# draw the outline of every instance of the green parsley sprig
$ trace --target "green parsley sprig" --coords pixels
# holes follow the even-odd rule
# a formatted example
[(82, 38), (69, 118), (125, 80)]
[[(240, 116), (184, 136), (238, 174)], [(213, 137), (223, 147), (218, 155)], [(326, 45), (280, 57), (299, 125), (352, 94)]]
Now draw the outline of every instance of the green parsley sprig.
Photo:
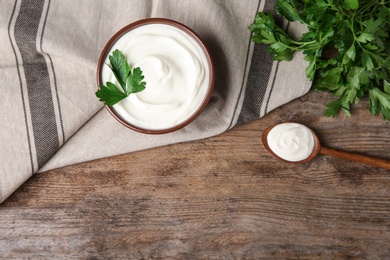
[(146, 82), (143, 81), (144, 77), (142, 73), (142, 70), (138, 67), (131, 70), (126, 58), (122, 52), (117, 49), (109, 57), (110, 64), (109, 66), (118, 82), (120, 86), (120, 88), (111, 82), (106, 82), (106, 86), (100, 84), (100, 89), (95, 93), (99, 100), (105, 104), (111, 106), (115, 104), (129, 96), (130, 94), (140, 92), (146, 88)]
[[(328, 103), (324, 116), (335, 116), (341, 108), (347, 115), (351, 115), (350, 110), (352, 104), (357, 103), (365, 96), (369, 96), (369, 110), (374, 115), (382, 114), (385, 119), (390, 120), (390, 0), (319, 0), (315, 1), (303, 0), (277, 0), (277, 13), (281, 15), (290, 21), (298, 21), (308, 26), (308, 32), (303, 34), (300, 40), (296, 41), (289, 37), (285, 31), (275, 23), (274, 17), (269, 13), (259, 12), (249, 28), (253, 33), (252, 38), (254, 42), (268, 44), (268, 50), (273, 56), (275, 60), (291, 60), (294, 51), (302, 51), (309, 64), (306, 70), (306, 76), (313, 81), (312, 89), (332, 92), (338, 98), (334, 102)], [(333, 56), (327, 57), (326, 52), (330, 49), (336, 50)]]

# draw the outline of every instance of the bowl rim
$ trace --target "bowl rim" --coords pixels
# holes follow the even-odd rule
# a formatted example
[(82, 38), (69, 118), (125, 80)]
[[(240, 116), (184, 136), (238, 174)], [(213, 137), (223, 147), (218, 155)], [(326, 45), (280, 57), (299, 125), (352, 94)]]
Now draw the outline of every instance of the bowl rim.
[(126, 33), (139, 27), (152, 24), (162, 24), (172, 26), (184, 32), (191, 37), (192, 37), (202, 50), (207, 60), (209, 72), (209, 82), (206, 93), (202, 101), (195, 111), (185, 120), (180, 123), (164, 129), (154, 129), (144, 128), (130, 123), (121, 118), (112, 106), (105, 105), (111, 115), (120, 123), (126, 127), (135, 131), (146, 134), (164, 134), (176, 131), (184, 127), (196, 119), (203, 111), (207, 105), (211, 97), (214, 87), (214, 65), (209, 50), (197, 34), (187, 26), (177, 21), (165, 18), (146, 18), (144, 19), (138, 20), (125, 26), (115, 33), (107, 42), (101, 53), (98, 61), (96, 77), (97, 77), (97, 86), (99, 90), (102, 83), (102, 70), (105, 60), (114, 44)]

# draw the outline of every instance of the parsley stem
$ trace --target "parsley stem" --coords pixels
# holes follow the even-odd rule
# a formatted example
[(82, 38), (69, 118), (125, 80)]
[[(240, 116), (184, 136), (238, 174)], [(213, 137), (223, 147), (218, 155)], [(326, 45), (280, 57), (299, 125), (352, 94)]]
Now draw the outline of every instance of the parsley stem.
[(378, 1), (375, 1), (371, 0), (370, 2), (356, 10), (356, 13), (363, 13), (368, 9), (372, 7), (373, 5), (378, 4)]
[[(318, 42), (314, 40), (309, 42), (299, 42), (295, 41), (290, 38), (289, 37), (289, 42), (295, 45), (288, 45), (282, 42), (279, 38), (277, 34), (275, 34), (275, 38), (277, 38), (278, 42), (282, 45), (287, 48), (295, 51), (298, 50), (313, 50), (318, 49), (321, 47), (319, 43)], [(314, 44), (314, 46), (310, 48), (303, 48), (306, 46), (311, 44)]]
[[(283, 46), (287, 48), (295, 51), (300, 50), (315, 50), (319, 49), (320, 46), (319, 45), (316, 41), (306, 42), (298, 42), (291, 40), (291, 42), (297, 45), (299, 46), (297, 46), (284, 44), (284, 43), (279, 41)], [(314, 44), (314, 46), (309, 48), (303, 48), (306, 46), (311, 44)]]
[[(362, 50), (363, 49), (364, 49), (361, 45), (359, 41), (357, 39), (355, 30), (354, 25), (355, 27), (354, 23), (355, 19), (355, 15), (354, 14), (351, 18), (351, 25), (350, 27), (352, 34), (354, 38), (354, 42), (356, 42)], [(353, 42), (352, 44), (354, 44)]]

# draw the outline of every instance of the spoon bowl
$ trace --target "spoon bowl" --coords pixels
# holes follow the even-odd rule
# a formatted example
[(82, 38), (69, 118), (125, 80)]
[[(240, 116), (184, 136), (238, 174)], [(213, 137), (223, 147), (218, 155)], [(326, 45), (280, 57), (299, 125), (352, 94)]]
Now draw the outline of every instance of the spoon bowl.
[(379, 167), (390, 170), (390, 160), (379, 158), (377, 158), (365, 155), (349, 152), (339, 150), (322, 146), (316, 133), (311, 129), (301, 124), (290, 122), (284, 122), (283, 124), (289, 124), (293, 123), (304, 127), (308, 129), (311, 133), (314, 139), (314, 144), (313, 149), (310, 155), (306, 158), (302, 160), (296, 161), (290, 161), (282, 158), (275, 153), (270, 147), (268, 143), (268, 135), (272, 129), (281, 124), (276, 124), (269, 127), (264, 130), (262, 134), (262, 142), (265, 148), (274, 156), (282, 161), (297, 164), (306, 163), (310, 161), (320, 153), (321, 154), (328, 155), (356, 162), (362, 163), (373, 166)]
[(262, 142), (264, 146), (267, 150), (269, 152), (277, 158), (285, 162), (293, 163), (295, 164), (299, 164), (306, 163), (312, 160), (320, 151), (321, 147), (320, 142), (318, 137), (313, 130), (301, 124), (300, 124), (293, 122), (285, 122), (281, 124), (295, 124), (299, 125), (308, 129), (312, 135), (314, 139), (314, 146), (312, 151), (310, 155), (306, 158), (302, 160), (296, 161), (290, 161), (282, 158), (275, 153), (270, 147), (268, 143), (268, 135), (269, 133), (272, 129), (280, 124), (276, 124), (269, 127), (264, 130), (262, 136)]

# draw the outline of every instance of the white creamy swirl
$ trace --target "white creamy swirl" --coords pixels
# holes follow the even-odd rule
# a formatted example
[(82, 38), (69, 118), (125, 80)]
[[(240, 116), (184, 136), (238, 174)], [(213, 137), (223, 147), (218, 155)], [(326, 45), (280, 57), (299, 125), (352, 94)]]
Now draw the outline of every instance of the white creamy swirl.
[(290, 161), (294, 162), (303, 160), (309, 157), (313, 150), (314, 146), (314, 138), (312, 133), (310, 129), (300, 124), (294, 123), (285, 123), (274, 126), (268, 134), (267, 139), (268, 145), (273, 152), (281, 158)]
[[(132, 95), (113, 106), (116, 112), (127, 122), (145, 129), (165, 129), (181, 123), (191, 116), (203, 101), (209, 82), (209, 71), (207, 59), (203, 51), (199, 45), (192, 37), (175, 27), (162, 24), (149, 24), (137, 28), (128, 32), (117, 41), (111, 49), (110, 53), (116, 49), (124, 53), (131, 67), (140, 67), (145, 77), (146, 89), (141, 92)], [(104, 84), (108, 81), (118, 83), (108, 66), (103, 66), (102, 78)]]

